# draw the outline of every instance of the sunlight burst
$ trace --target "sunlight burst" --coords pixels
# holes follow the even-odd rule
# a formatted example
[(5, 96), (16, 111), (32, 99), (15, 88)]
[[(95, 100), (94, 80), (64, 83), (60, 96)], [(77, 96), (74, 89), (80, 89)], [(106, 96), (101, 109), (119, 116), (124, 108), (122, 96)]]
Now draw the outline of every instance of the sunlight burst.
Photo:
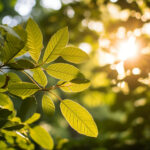
[(118, 54), (118, 58), (123, 61), (129, 58), (135, 57), (137, 53), (138, 48), (135, 42), (136, 38), (134, 36), (130, 36), (132, 37), (129, 37), (129, 39), (121, 43), (120, 42)]

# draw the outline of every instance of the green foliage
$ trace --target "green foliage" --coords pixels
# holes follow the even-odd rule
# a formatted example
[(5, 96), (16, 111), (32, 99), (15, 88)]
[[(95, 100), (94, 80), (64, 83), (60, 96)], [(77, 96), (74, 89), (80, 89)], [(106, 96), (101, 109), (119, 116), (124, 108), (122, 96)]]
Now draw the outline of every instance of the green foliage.
[(30, 135), (33, 140), (45, 149), (51, 149), (49, 150), (53, 149), (53, 145), (54, 147), (52, 136), (51, 138), (50, 134), (47, 133), (42, 127), (38, 126), (35, 127), (31, 129), (30, 130)]
[(27, 30), (27, 47), (29, 48), (29, 52), (31, 56), (33, 59), (34, 60), (37, 62), (38, 62), (41, 52), (42, 47), (43, 49), (43, 43), (42, 45), (43, 39), (42, 34), (37, 24), (31, 19), (29, 19), (27, 23), (26, 32)]
[(61, 29), (54, 34), (51, 38), (45, 50), (44, 56), (43, 58), (43, 62), (48, 63), (52, 61), (53, 61), (59, 57), (62, 49), (63, 48), (67, 45), (69, 39), (68, 28), (66, 27), (62, 29)]
[(47, 85), (47, 79), (45, 74), (41, 68), (37, 68), (33, 70), (33, 79), (40, 85), (44, 87)]
[(69, 64), (61, 63), (56, 63), (51, 65), (50, 65), (45, 69), (49, 75), (50, 75), (58, 79), (60, 79), (66, 81), (70, 81), (74, 79), (82, 79), (80, 80), (84, 79), (84, 77), (77, 68)]
[(83, 51), (78, 48), (74, 47), (67, 47), (65, 48), (61, 51), (60, 56), (67, 61), (78, 64), (85, 62), (88, 58), (88, 55)]
[(24, 82), (18, 82), (10, 84), (8, 86), (8, 91), (13, 94), (17, 96), (19, 96), (24, 99), (24, 98), (28, 97), (32, 95), (39, 90), (39, 87), (36, 85), (32, 83)]
[(61, 111), (63, 115), (73, 129), (74, 129), (81, 134), (82, 134), (93, 137), (97, 137), (98, 133), (98, 130), (96, 125), (92, 117), (87, 110), (77, 103), (72, 101), (73, 100), (69, 100), (68, 99), (61, 101), (60, 106)]
[[(42, 34), (37, 24), (31, 19), (29, 19), (26, 26), (26, 29), (19, 25), (13, 28), (5, 26), (0, 26), (0, 35), (2, 36), (3, 40), (0, 46), (1, 47), (0, 58), (1, 61), (0, 70), (3, 73), (0, 77), (0, 93), (0, 127), (3, 131), (0, 131), (0, 138), (2, 135), (3, 139), (1, 145), (2, 148), (7, 146), (8, 139), (5, 139), (4, 137), (7, 133), (9, 140), (14, 140), (17, 144), (18, 148), (22, 149), (26, 149), (27, 145), (32, 146), (28, 149), (34, 149), (31, 139), (45, 149), (53, 149), (54, 145), (53, 140), (49, 133), (39, 126), (33, 126), (32, 124), (40, 119), (40, 114), (35, 112), (38, 104), (42, 104), (43, 111), (48, 117), (55, 112), (55, 105), (53, 101), (53, 95), (60, 101), (60, 107), (63, 115), (73, 129), (74, 129), (79, 133), (92, 137), (97, 137), (98, 131), (95, 123), (92, 117), (87, 110), (78, 104), (70, 100), (64, 100), (52, 91), (58, 88), (62, 89), (65, 92), (79, 92), (84, 90), (89, 87), (90, 83), (79, 70), (74, 66), (67, 63), (60, 62), (58, 63), (52, 62), (59, 57), (61, 57), (67, 61), (78, 64), (84, 62), (88, 59), (88, 55), (84, 52), (78, 48), (72, 47), (66, 47), (69, 38), (68, 31), (67, 27), (61, 29), (54, 34), (51, 38), (45, 50), (41, 56), (43, 45), (43, 39)], [(50, 85), (48, 81), (48, 77), (45, 71), (51, 76), (55, 78), (61, 80), (55, 85)], [(14, 108), (13, 101), (18, 100), (22, 100), (18, 113)], [(40, 103), (37, 102), (36, 94), (42, 93), (44, 92)], [(24, 80), (19, 77), (20, 73), (25, 75), (29, 80)], [(25, 58), (25, 52), (29, 52), (30, 56)], [(10, 71), (6, 71), (5, 73), (5, 69), (9, 69)], [(39, 58), (43, 56), (43, 58)], [(28, 136), (30, 133), (30, 137)], [(13, 147), (13, 145), (9, 144)], [(30, 80), (31, 82), (27, 81)]]
[(55, 111), (55, 106), (50, 96), (44, 94), (42, 100), (42, 107), (43, 111), (46, 115), (50, 115), (54, 113)]

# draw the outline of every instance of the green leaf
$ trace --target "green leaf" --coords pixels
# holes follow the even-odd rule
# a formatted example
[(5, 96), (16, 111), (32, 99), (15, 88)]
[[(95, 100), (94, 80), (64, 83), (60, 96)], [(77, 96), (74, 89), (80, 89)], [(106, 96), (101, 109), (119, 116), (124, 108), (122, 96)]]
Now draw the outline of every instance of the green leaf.
[(58, 79), (64, 80), (65, 81), (69, 81), (76, 78), (83, 79), (84, 79), (84, 77), (77, 68), (69, 64), (61, 63), (55, 63), (57, 64), (53, 64), (49, 66), (45, 69), (49, 75), (50, 75)]
[(25, 43), (25, 47), (24, 45), (23, 49), (21, 49), (21, 50), (15, 57), (21, 56), (22, 55), (28, 51), (29, 49), (27, 46), (27, 33), (21, 25), (18, 25), (13, 28), (16, 32), (21, 38)]
[(98, 132), (97, 127), (92, 117), (88, 111), (80, 105), (77, 103), (67, 99), (62, 101), (61, 100), (60, 107), (61, 111), (64, 117), (73, 129), (75, 129), (78, 133), (83, 134), (87, 136), (93, 137), (97, 137), (98, 136)]
[(10, 130), (8, 131), (14, 130), (18, 130), (24, 127), (24, 124), (20, 123), (20, 122), (8, 120), (6, 124), (5, 124), (3, 128), (6, 130)]
[(1, 55), (0, 57), (3, 63), (6, 64), (16, 56), (21, 50), (24, 46), (24, 42), (20, 39), (19, 39), (11, 34), (7, 34), (6, 37), (6, 39), (3, 46), (1, 48)]
[(51, 98), (49, 97), (51, 96), (45, 95), (44, 95), (42, 99), (42, 107), (43, 111), (46, 115), (50, 115), (54, 113), (55, 111), (55, 106)]
[(26, 32), (27, 30), (27, 47), (29, 48), (29, 52), (31, 56), (33, 59), (33, 61), (34, 59), (37, 63), (41, 54), (41, 50), (43, 47), (43, 39), (42, 34), (39, 27), (38, 26), (32, 19), (29, 19), (27, 23)]
[(65, 48), (61, 51), (61, 52), (60, 56), (67, 61), (78, 64), (82, 63), (88, 60), (89, 57), (88, 56), (85, 52), (78, 48), (74, 47), (67, 47)]
[(20, 39), (21, 38), (25, 43), (27, 39), (27, 34), (25, 30), (22, 26), (23, 25), (18, 25), (14, 27), (13, 26), (13, 30), (17, 33), (17, 37), (19, 34)]
[(45, 74), (41, 68), (37, 68), (32, 70), (33, 72), (33, 79), (42, 86), (45, 87), (47, 84), (47, 79)]
[(0, 75), (0, 87), (3, 87), (5, 84), (6, 79), (6, 75)]
[(45, 50), (44, 56), (43, 58), (43, 62), (49, 63), (49, 62), (53, 61), (59, 57), (60, 53), (60, 52), (62, 49), (63, 48), (67, 45), (69, 37), (68, 30), (68, 28), (66, 27), (64, 28), (63, 28), (56, 32), (51, 38)]
[(9, 78), (8, 84), (14, 83), (17, 82), (21, 82), (21, 80), (17, 74), (12, 72), (8, 72), (7, 75)]
[(31, 117), (36, 111), (36, 109), (37, 103), (35, 98), (34, 97), (30, 97), (22, 101), (22, 103), (20, 109), (19, 117), (20, 117), (22, 121), (24, 121)]
[(2, 89), (1, 87), (0, 92), (1, 93), (2, 93), (7, 91), (7, 89)]
[(21, 39), (19, 35), (15, 32), (16, 31), (11, 28), (11, 27), (3, 25), (0, 25), (0, 29), (4, 29), (6, 32), (19, 39)]
[(12, 68), (17, 70), (18, 69), (31, 69), (35, 67), (35, 66), (31, 61), (24, 59), (20, 59), (22, 60), (18, 60), (12, 63), (8, 64), (8, 66), (10, 66)]
[(60, 81), (56, 84), (61, 88), (59, 89), (63, 90), (65, 92), (80, 92), (86, 89), (90, 86), (90, 81), (89, 80), (81, 81), (79, 79), (79, 83), (78, 80), (73, 80), (69, 82), (68, 80), (68, 82)]
[(24, 99), (24, 98), (28, 97), (32, 95), (40, 89), (35, 85), (36, 84), (25, 82), (15, 82), (17, 83), (12, 83), (8, 85), (8, 91), (11, 93)]
[(40, 114), (38, 113), (34, 113), (29, 119), (25, 121), (25, 123), (30, 124), (31, 124), (36, 121), (40, 118)]
[(0, 93), (0, 106), (4, 106), (2, 107), (10, 110), (14, 110), (14, 108), (13, 104), (11, 100), (7, 95)]
[(30, 127), (30, 135), (33, 140), (38, 144), (45, 149), (47, 149), (52, 150), (54, 145), (52, 137), (50, 135), (46, 130), (39, 126), (37, 126), (31, 129)]
[(4, 118), (5, 119), (10, 115), (12, 114), (12, 111), (8, 109), (4, 108), (2, 107), (4, 106), (0, 106), (0, 118)]

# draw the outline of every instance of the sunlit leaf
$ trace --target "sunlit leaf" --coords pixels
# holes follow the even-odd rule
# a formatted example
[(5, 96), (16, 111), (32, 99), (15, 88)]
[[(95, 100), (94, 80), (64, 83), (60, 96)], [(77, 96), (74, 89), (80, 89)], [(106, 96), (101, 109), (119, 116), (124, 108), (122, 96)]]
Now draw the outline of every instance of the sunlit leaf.
[(33, 72), (33, 79), (42, 86), (44, 86), (44, 88), (47, 84), (47, 79), (45, 74), (41, 68), (37, 68), (32, 70)]
[(9, 78), (8, 84), (14, 83), (17, 82), (21, 82), (21, 80), (17, 74), (12, 72), (8, 72), (7, 75)]
[(85, 52), (78, 48), (74, 47), (67, 47), (65, 48), (61, 51), (61, 52), (60, 56), (64, 59), (70, 62), (78, 64), (81, 63), (86, 62), (84, 61), (88, 60), (88, 56)]
[(78, 133), (83, 134), (87, 136), (93, 137), (97, 137), (98, 133), (97, 127), (92, 117), (88, 111), (80, 105), (77, 103), (67, 99), (62, 101), (61, 100), (60, 108), (63, 115), (72, 128), (76, 130)]
[(24, 59), (20, 59), (22, 60), (18, 60), (12, 63), (8, 64), (8, 67), (9, 65), (12, 69), (13, 68), (17, 70), (18, 69), (31, 69), (35, 67), (35, 66), (31, 61)]
[(54, 113), (55, 111), (55, 106), (51, 98), (49, 97), (51, 96), (45, 95), (44, 95), (42, 99), (42, 107), (43, 111), (46, 115), (50, 115)]
[(3, 63), (6, 64), (16, 56), (21, 50), (24, 46), (24, 42), (20, 39), (19, 39), (16, 37), (10, 34), (8, 34), (6, 35), (7, 41), (6, 39), (2, 48), (1, 46), (2, 51), (1, 49), (1, 55), (0, 57)]
[(38, 144), (45, 149), (47, 149), (52, 150), (54, 145), (53, 140), (49, 133), (41, 127), (39, 126), (37, 126), (33, 128), (30, 128), (30, 135), (33, 140)]
[(38, 113), (34, 113), (30, 118), (25, 121), (25, 123), (30, 124), (31, 124), (36, 121), (39, 120), (40, 116), (40, 114)]
[(87, 80), (81, 82), (80, 79), (78, 83), (78, 80), (73, 80), (69, 82), (68, 80), (68, 82), (60, 81), (56, 84), (61, 88), (59, 89), (63, 90), (65, 92), (80, 92), (86, 89), (90, 86), (90, 82)]
[(7, 95), (0, 93), (0, 106), (4, 106), (2, 107), (10, 110), (14, 110), (14, 108), (13, 104), (11, 100)]
[(56, 32), (51, 38), (45, 50), (44, 56), (43, 59), (44, 62), (48, 63), (52, 61), (53, 61), (59, 57), (60, 53), (60, 52), (62, 49), (63, 48), (67, 45), (69, 36), (68, 33), (68, 28), (66, 27), (64, 28), (63, 28)]
[(33, 59), (33, 61), (34, 59), (37, 63), (41, 54), (41, 50), (43, 47), (43, 39), (42, 34), (39, 27), (38, 26), (32, 19), (29, 19), (27, 23), (26, 32), (27, 30), (27, 45), (29, 49), (29, 52), (31, 56)]
[(84, 79), (84, 77), (77, 68), (69, 64), (61, 63), (55, 63), (57, 64), (53, 64), (47, 67), (46, 70), (48, 74), (58, 79), (64, 80), (65, 81), (69, 81), (76, 78), (80, 79)]
[(13, 94), (17, 96), (24, 98), (23, 99), (32, 95), (39, 90), (39, 86), (38, 88), (35, 84), (31, 83), (23, 82), (15, 82), (17, 83), (12, 83), (8, 85), (8, 91)]

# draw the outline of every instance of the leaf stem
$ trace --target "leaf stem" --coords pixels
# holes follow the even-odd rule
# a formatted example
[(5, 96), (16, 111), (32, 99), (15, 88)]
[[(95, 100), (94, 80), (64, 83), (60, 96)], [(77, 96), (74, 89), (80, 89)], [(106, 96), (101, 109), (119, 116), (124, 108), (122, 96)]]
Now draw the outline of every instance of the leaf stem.
[(41, 89), (42, 89), (34, 79), (32, 79), (32, 78), (29, 74), (24, 71), (22, 71), (33, 83)]
[(60, 101), (62, 101), (61, 97), (60, 97), (54, 93), (50, 91), (48, 91), (49, 93), (53, 95)]

